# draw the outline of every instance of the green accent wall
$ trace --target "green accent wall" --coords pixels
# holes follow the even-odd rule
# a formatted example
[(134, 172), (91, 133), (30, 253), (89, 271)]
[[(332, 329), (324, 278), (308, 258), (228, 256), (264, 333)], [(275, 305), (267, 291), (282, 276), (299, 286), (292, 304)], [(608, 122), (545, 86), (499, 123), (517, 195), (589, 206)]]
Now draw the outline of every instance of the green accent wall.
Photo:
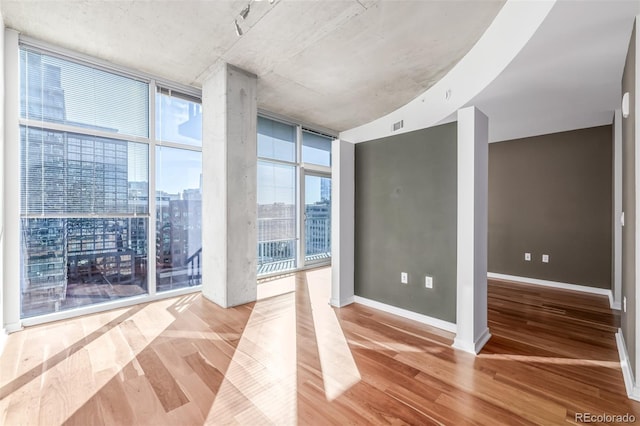
[(636, 82), (635, 78), (636, 68), (636, 25), (634, 24), (623, 73), (622, 84), (622, 93), (629, 92), (630, 113), (628, 117), (622, 119), (622, 160), (623, 164), (622, 189), (622, 209), (625, 215), (625, 224), (622, 228), (622, 295), (627, 301), (627, 311), (621, 313), (621, 326), (634, 377), (637, 377), (636, 364), (636, 286), (636, 264), (635, 260), (636, 254), (636, 211), (635, 207), (636, 201), (635, 139), (636, 125), (635, 118), (636, 100)]
[[(612, 215), (613, 143), (610, 125), (489, 144), (489, 197), (488, 268), (489, 272), (609, 289), (611, 288), (612, 257)], [(542, 263), (542, 254), (549, 254), (549, 263)], [(525, 252), (531, 253), (532, 261), (525, 261)]]
[[(450, 322), (456, 322), (456, 293), (457, 183), (457, 122), (357, 144), (355, 150), (355, 295)], [(433, 289), (425, 289), (426, 275), (433, 277)], [(408, 272), (409, 284), (401, 284), (401, 272)]]

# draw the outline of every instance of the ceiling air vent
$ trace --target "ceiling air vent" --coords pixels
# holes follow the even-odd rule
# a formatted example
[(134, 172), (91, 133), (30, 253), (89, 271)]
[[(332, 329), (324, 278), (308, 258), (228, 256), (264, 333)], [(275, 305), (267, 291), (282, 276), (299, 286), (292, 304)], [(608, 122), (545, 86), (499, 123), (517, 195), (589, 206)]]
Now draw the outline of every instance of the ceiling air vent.
[(403, 128), (403, 120), (401, 120), (393, 124), (393, 131), (396, 131), (402, 128)]

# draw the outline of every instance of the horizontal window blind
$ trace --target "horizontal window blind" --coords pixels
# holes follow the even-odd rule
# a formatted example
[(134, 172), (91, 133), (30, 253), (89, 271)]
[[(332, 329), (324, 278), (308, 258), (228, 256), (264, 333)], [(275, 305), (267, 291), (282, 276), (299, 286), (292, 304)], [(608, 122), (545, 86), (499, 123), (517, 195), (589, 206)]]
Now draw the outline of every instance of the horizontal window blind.
[(148, 176), (148, 145), (144, 144), (78, 134), (21, 126), (21, 207), (23, 215), (76, 215), (80, 214), (115, 215), (147, 214), (149, 193)]
[(302, 133), (302, 162), (326, 166), (331, 166), (331, 147), (332, 139), (328, 137), (304, 130)]
[(267, 158), (284, 161), (292, 162), (296, 162), (296, 127), (263, 117), (258, 117), (257, 124), (257, 155), (261, 158)]
[(58, 123), (107, 132), (143, 137), (149, 137), (149, 87), (147, 83), (53, 56), (31, 51), (24, 47), (20, 49), (21, 72), (20, 79), (21, 100), (20, 109), (22, 119)]
[(258, 241), (271, 241), (292, 240), (296, 239), (296, 211), (295, 207), (296, 197), (296, 170), (294, 166), (273, 163), (265, 161), (258, 161), (257, 173), (258, 191)]

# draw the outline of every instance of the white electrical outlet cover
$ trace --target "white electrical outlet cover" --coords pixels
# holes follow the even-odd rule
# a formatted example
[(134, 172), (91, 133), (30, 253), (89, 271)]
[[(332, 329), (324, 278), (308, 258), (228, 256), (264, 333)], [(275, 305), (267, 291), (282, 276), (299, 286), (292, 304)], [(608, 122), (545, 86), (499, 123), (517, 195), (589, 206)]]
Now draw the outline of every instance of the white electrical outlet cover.
[(621, 103), (621, 111), (624, 118), (628, 117), (630, 113), (630, 105), (629, 92), (625, 92), (623, 95)]
[(425, 279), (425, 288), (433, 288), (433, 278), (428, 276), (426, 276)]

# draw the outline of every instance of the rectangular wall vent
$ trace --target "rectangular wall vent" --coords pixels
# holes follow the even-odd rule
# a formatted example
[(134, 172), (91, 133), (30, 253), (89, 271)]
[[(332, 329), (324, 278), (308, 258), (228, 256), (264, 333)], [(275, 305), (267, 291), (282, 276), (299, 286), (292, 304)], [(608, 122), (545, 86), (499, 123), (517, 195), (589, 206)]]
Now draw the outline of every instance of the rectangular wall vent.
[(393, 124), (393, 131), (396, 131), (402, 128), (403, 128), (403, 120), (401, 120)]

